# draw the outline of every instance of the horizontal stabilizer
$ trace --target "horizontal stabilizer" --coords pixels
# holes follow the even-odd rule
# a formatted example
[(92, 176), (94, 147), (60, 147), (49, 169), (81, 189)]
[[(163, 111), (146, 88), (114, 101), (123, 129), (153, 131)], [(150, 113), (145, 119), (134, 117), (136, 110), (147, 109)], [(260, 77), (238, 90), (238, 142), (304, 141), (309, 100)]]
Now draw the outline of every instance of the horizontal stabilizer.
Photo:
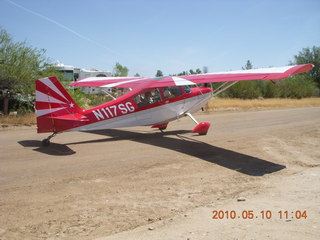
[(88, 122), (89, 120), (88, 118), (80, 114), (76, 113), (74, 114), (70, 114), (66, 115), (56, 116), (50, 117), (53, 119), (66, 120), (71, 121)]

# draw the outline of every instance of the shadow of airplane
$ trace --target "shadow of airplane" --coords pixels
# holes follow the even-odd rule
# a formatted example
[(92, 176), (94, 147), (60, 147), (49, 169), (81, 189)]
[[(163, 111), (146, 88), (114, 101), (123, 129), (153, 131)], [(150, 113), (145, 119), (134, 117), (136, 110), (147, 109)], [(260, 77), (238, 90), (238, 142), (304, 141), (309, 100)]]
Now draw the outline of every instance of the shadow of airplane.
[[(24, 147), (32, 147), (34, 151), (37, 151), (45, 154), (57, 156), (65, 156), (77, 153), (68, 147), (71, 145), (88, 144), (102, 142), (127, 140), (172, 150), (184, 154), (195, 157), (208, 162), (216, 164), (223, 167), (237, 171), (241, 173), (253, 176), (263, 176), (263, 175), (279, 171), (285, 168), (285, 166), (273, 163), (268, 161), (230, 150), (218, 147), (199, 141), (194, 138), (190, 138), (182, 135), (191, 132), (182, 130), (178, 131), (169, 131), (161, 133), (159, 132), (143, 133), (114, 129), (110, 129), (106, 130), (89, 131), (89, 133), (102, 135), (108, 137), (101, 139), (87, 141), (73, 142), (65, 144), (51, 143), (49, 147), (43, 147), (40, 140), (29, 140), (19, 141), (18, 143)], [(177, 136), (174, 138), (171, 136)]]
[[(190, 133), (190, 131), (170, 131), (162, 133), (159, 132), (155, 133), (141, 133), (115, 129), (89, 131), (89, 133), (97, 134), (109, 137), (105, 139), (92, 140), (79, 142), (67, 143), (66, 145), (84, 144), (102, 142), (126, 140), (130, 140), (136, 142), (172, 150), (184, 154), (198, 158), (208, 162), (216, 164), (239, 172), (245, 174), (253, 176), (261, 176), (281, 170), (285, 168), (285, 166), (277, 164), (264, 160), (237, 152), (214, 146), (208, 144), (182, 135), (186, 133)], [(179, 138), (173, 138), (169, 136), (176, 136)]]
[(29, 147), (34, 149), (32, 150), (50, 155), (59, 156), (71, 155), (77, 153), (71, 149), (66, 145), (54, 143), (51, 143), (49, 147), (46, 147), (42, 146), (42, 141), (36, 140), (25, 140), (17, 142), (24, 147)]

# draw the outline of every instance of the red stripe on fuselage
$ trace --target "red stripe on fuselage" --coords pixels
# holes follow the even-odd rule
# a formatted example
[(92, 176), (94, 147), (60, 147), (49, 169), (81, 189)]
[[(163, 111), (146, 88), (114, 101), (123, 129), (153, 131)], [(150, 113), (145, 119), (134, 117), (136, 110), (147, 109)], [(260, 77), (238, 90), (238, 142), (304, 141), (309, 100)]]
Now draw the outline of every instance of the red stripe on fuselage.
[(160, 90), (162, 99), (162, 101), (145, 106), (139, 107), (135, 101), (134, 102), (134, 97), (140, 94), (153, 89), (145, 89), (137, 91), (133, 91), (126, 94), (115, 100), (98, 106), (88, 110), (84, 110), (83, 115), (87, 117), (90, 121), (86, 124), (91, 124), (96, 122), (103, 121), (114, 118), (146, 110), (180, 101), (181, 101), (211, 92), (211, 89), (202, 87), (192, 88), (191, 93), (186, 93), (181, 86), (182, 95), (168, 99), (164, 97), (163, 93), (163, 89)]

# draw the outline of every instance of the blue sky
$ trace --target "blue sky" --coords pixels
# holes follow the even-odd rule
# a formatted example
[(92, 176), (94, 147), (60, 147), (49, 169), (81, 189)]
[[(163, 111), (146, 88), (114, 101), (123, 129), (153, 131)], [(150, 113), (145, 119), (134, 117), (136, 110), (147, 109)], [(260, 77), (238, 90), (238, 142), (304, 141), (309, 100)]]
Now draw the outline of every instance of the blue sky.
[(47, 49), (46, 56), (54, 60), (58, 60), (65, 64), (88, 69), (112, 70), (113, 66), (118, 62), (128, 67), (131, 76), (137, 73), (143, 76), (154, 76), (158, 69), (162, 70), (164, 74), (174, 74), (186, 70), (200, 68), (207, 66), (210, 72), (233, 70), (239, 70), (249, 59), (255, 67), (284, 66), (293, 60), (293, 56), (306, 47), (320, 46), (320, 0), (210, 0), (130, 0), (0, 0), (0, 26), (9, 32), (15, 41), (27, 41), (32, 47)]

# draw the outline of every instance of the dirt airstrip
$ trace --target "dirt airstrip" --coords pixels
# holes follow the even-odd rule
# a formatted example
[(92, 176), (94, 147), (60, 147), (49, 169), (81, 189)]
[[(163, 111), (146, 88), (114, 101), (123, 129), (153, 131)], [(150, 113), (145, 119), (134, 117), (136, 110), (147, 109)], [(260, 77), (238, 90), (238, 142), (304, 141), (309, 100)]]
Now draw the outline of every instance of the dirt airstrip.
[[(195, 116), (198, 121), (208, 121), (213, 124), (207, 136), (198, 136), (191, 133), (195, 123), (186, 118), (170, 123), (164, 134), (148, 127), (138, 127), (108, 130), (85, 133), (76, 132), (64, 133), (53, 138), (50, 148), (41, 147), (41, 140), (48, 135), (37, 135), (35, 127), (9, 127), (0, 130), (0, 239), (186, 239), (318, 239), (320, 231), (320, 107), (238, 112), (221, 112), (201, 113)], [(213, 211), (223, 211), (217, 219), (211, 219), (214, 215)]]

